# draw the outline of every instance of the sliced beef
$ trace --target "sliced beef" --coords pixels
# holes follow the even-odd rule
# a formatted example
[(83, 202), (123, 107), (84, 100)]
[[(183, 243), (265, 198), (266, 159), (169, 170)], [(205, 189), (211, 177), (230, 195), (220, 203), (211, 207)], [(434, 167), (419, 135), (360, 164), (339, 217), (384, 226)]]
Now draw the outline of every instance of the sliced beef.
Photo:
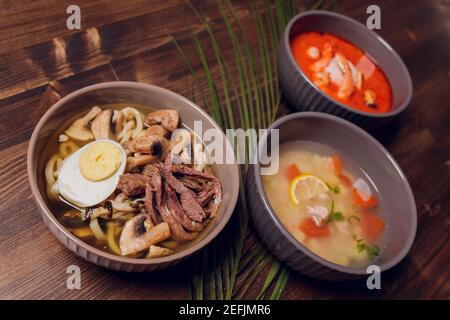
[(173, 165), (172, 168), (173, 173), (177, 175), (183, 175), (180, 179), (185, 186), (197, 192), (197, 202), (201, 205), (208, 216), (216, 214), (222, 198), (222, 190), (220, 180), (213, 175), (201, 172), (189, 167), (180, 165)]
[(147, 213), (154, 225), (156, 225), (163, 221), (161, 217), (155, 208), (156, 207), (157, 208), (155, 201), (155, 193), (150, 183), (146, 183), (145, 200), (145, 205), (146, 211)]
[(162, 179), (160, 169), (161, 166), (157, 164), (148, 164), (150, 165), (146, 165), (143, 169), (142, 174), (148, 176), (150, 179), (153, 192), (155, 192), (157, 206), (161, 205), (162, 199), (162, 191), (163, 193)]
[(177, 197), (176, 193), (170, 186), (166, 185), (165, 188), (165, 192), (167, 196), (166, 201), (166, 205), (169, 211), (176, 220), (185, 228), (190, 231), (196, 231), (198, 232), (204, 229), (207, 223), (207, 219), (202, 222), (198, 222), (190, 219), (182, 208), (180, 203)]
[(158, 209), (164, 221), (168, 223), (170, 231), (172, 236), (175, 240), (184, 242), (193, 240), (197, 237), (199, 233), (197, 232), (190, 232), (186, 231), (183, 227), (173, 216), (166, 208), (166, 204), (162, 204)]
[(116, 188), (125, 193), (125, 195), (129, 197), (133, 197), (141, 195), (145, 193), (145, 188), (146, 184), (150, 179), (149, 177), (141, 174), (132, 174), (128, 173), (120, 176), (119, 181)]
[(186, 213), (188, 217), (195, 221), (200, 222), (205, 218), (206, 218), (206, 214), (203, 209), (197, 201), (195, 193), (191, 190), (186, 187), (183, 183), (175, 178), (172, 174), (172, 163), (170, 157), (166, 157), (163, 167), (164, 177), (169, 186), (173, 188), (179, 196), (181, 205), (183, 209)]
[(194, 169), (190, 167), (182, 165), (172, 165), (172, 170), (174, 174), (178, 174), (190, 176), (202, 179), (219, 181), (219, 179), (213, 175), (211, 174), (201, 172)]

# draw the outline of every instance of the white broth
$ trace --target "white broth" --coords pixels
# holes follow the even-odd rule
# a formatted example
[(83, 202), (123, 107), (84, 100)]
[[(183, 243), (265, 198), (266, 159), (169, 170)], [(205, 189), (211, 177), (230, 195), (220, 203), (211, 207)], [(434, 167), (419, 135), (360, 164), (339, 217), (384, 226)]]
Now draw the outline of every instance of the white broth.
[(285, 227), (293, 237), (314, 253), (323, 258), (336, 264), (353, 268), (365, 267), (378, 259), (385, 242), (384, 232), (385, 226), (383, 216), (384, 212), (382, 202), (374, 186), (367, 175), (352, 161), (329, 147), (318, 143), (306, 141), (294, 141), (280, 145), (279, 169), (276, 174), (262, 176), (263, 183), (266, 195), (275, 213)]

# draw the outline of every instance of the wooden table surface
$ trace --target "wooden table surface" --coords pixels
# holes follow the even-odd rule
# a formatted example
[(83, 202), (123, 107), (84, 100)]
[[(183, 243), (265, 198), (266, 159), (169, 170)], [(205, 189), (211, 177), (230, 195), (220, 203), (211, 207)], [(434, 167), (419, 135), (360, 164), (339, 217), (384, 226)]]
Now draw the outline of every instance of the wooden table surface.
[[(194, 33), (205, 37), (205, 31), (183, 0), (121, 0), (77, 1), (82, 11), (82, 31), (65, 29), (66, 8), (73, 1), (37, 0), (32, 2), (23, 0), (0, 0), (0, 299), (18, 298), (77, 299), (91, 298), (112, 299), (169, 299), (188, 298), (186, 284), (189, 280), (183, 272), (186, 262), (166, 271), (149, 274), (126, 274), (99, 268), (79, 258), (59, 243), (43, 223), (31, 195), (26, 172), (26, 153), (29, 139), (38, 120), (51, 105), (63, 96), (86, 85), (120, 79), (156, 84), (189, 96), (188, 73), (171, 42), (172, 37), (185, 44)], [(366, 9), (369, 4), (379, 4), (382, 10), (382, 28), (379, 32), (398, 52), (410, 70), (414, 85), (414, 96), (408, 109), (391, 125), (376, 135), (400, 164), (410, 182), (417, 202), (418, 216), (417, 236), (410, 254), (401, 264), (383, 275), (381, 290), (367, 291), (364, 282), (340, 283), (325, 283), (292, 273), (282, 298), (288, 299), (398, 298), (449, 299), (450, 213), (450, 1), (439, 0), (401, 1), (386, 0), (382, 1), (358, 1), (342, 1), (337, 10), (362, 22), (367, 18)], [(69, 291), (66, 286), (66, 268), (72, 264), (80, 266), (82, 274), (82, 289)], [(219, 32), (225, 28), (218, 16), (215, 1), (192, 1), (202, 9)], [(241, 16), (249, 15), (247, 1), (233, 1)], [(229, 53), (230, 44), (224, 41), (225, 55)], [(253, 288), (248, 297), (252, 297), (257, 293)]]

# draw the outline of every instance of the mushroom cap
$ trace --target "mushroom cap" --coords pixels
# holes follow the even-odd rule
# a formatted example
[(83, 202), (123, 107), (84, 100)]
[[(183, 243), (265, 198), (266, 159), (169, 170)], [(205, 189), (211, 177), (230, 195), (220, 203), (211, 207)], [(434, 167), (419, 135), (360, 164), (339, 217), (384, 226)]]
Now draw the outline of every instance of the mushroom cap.
[(144, 123), (146, 126), (159, 125), (170, 131), (174, 131), (178, 126), (179, 120), (179, 116), (178, 111), (174, 110), (162, 109), (164, 110), (159, 110), (149, 113), (145, 118)]
[(140, 252), (146, 250), (151, 246), (169, 238), (171, 234), (168, 224), (164, 222), (157, 225), (147, 230), (145, 222), (149, 217), (145, 214), (140, 214), (127, 221), (120, 236), (119, 244), (123, 255), (128, 255)]
[(94, 106), (87, 114), (80, 118), (74, 121), (71, 125), (64, 133), (73, 139), (81, 141), (85, 141), (92, 140), (94, 137), (91, 131), (88, 126), (91, 121), (102, 111), (98, 106)]
[(96, 116), (96, 117), (93, 121), (91, 126), (92, 132), (96, 140), (101, 139), (112, 139), (113, 137), (112, 128), (111, 128), (113, 112), (112, 110), (105, 110)]

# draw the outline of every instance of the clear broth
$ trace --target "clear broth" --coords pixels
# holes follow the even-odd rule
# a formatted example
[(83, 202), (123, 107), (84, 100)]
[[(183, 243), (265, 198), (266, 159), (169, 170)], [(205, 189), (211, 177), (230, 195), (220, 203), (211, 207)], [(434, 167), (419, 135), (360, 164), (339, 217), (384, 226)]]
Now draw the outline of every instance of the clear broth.
[[(378, 260), (379, 256), (371, 260), (365, 250), (359, 250), (357, 246), (357, 239), (365, 239), (358, 220), (363, 212), (353, 204), (353, 188), (344, 185), (335, 172), (331, 159), (332, 155), (338, 155), (343, 162), (343, 173), (350, 178), (352, 182), (359, 178), (363, 180), (369, 186), (372, 193), (378, 200), (378, 205), (370, 211), (382, 218), (385, 218), (385, 209), (381, 198), (375, 186), (367, 175), (356, 163), (329, 147), (319, 143), (307, 141), (293, 141), (280, 145), (279, 170), (275, 175), (262, 176), (265, 193), (275, 213), (281, 222), (294, 238), (311, 251), (325, 259), (336, 264), (354, 268), (364, 267)], [(332, 211), (342, 213), (344, 219), (340, 221), (333, 221), (326, 223), (329, 230), (329, 237), (316, 237), (308, 236), (300, 230), (299, 226), (303, 220), (307, 218), (305, 207), (301, 202), (298, 206), (292, 202), (289, 194), (290, 182), (286, 175), (287, 167), (295, 163), (302, 174), (311, 174), (322, 180), (332, 189), (338, 187), (339, 193), (329, 192), (334, 203)], [(369, 245), (378, 246), (380, 255), (387, 240), (384, 231), (382, 237)]]

